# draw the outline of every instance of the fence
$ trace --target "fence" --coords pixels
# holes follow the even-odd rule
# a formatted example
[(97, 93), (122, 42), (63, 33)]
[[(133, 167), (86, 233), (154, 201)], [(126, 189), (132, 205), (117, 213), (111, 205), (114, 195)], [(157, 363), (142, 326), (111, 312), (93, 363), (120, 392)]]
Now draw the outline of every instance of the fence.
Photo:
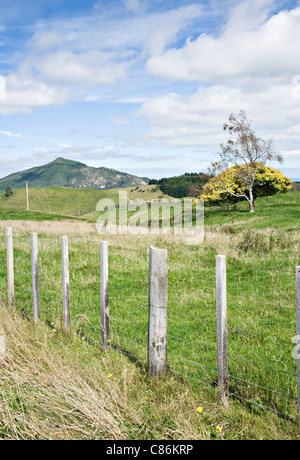
[[(101, 337), (100, 342), (106, 352), (112, 346), (111, 339), (124, 340), (138, 347), (144, 347), (147, 351), (147, 364), (149, 372), (153, 377), (164, 376), (169, 372), (199, 384), (205, 384), (217, 389), (220, 403), (227, 408), (230, 396), (260, 408), (269, 410), (287, 418), (296, 418), (277, 409), (275, 401), (268, 405), (260, 398), (256, 401), (247, 398), (251, 388), (262, 390), (296, 404), (300, 399), (300, 368), (298, 356), (300, 341), (300, 267), (296, 267), (296, 309), (264, 302), (265, 307), (268, 305), (280, 312), (295, 313), (297, 341), (293, 346), (297, 349), (297, 370), (293, 372), (237, 355), (228, 351), (228, 334), (241, 335), (250, 343), (252, 338), (259, 339), (259, 344), (268, 343), (270, 354), (274, 351), (270, 343), (291, 346), (290, 342), (281, 338), (268, 336), (239, 327), (227, 326), (227, 300), (239, 302), (247, 300), (240, 296), (229, 294), (227, 283), (232, 274), (227, 272), (226, 267), (233, 264), (242, 270), (243, 264), (227, 261), (225, 256), (219, 255), (215, 258), (213, 279), (215, 283), (215, 290), (190, 288), (183, 285), (173, 284), (170, 292), (168, 274), (167, 251), (151, 246), (148, 253), (143, 255), (148, 264), (148, 277), (139, 277), (141, 282), (148, 281), (148, 305), (137, 298), (132, 299), (123, 294), (124, 288), (119, 278), (123, 275), (130, 281), (131, 273), (124, 270), (120, 273), (114, 273), (109, 270), (109, 257), (108, 242), (102, 241), (97, 246), (99, 269), (92, 268), (84, 271), (89, 277), (100, 274), (100, 285), (96, 287), (96, 282), (87, 288), (82, 287), (83, 294), (99, 292), (100, 318), (100, 327), (96, 327), (98, 315), (97, 309), (90, 311), (95, 323), (86, 323), (87, 306), (72, 305), (70, 293), (70, 269), (83, 272), (82, 266), (69, 263), (70, 250), (67, 237), (62, 237), (60, 254), (61, 266), (61, 300), (63, 327), (68, 332), (72, 326), (72, 311), (81, 311), (73, 321), (84, 318), (85, 324), (78, 330), (82, 337), (92, 343), (98, 342), (89, 338), (89, 332)], [(11, 308), (16, 307), (15, 282), (15, 274), (31, 279), (32, 311), (33, 321), (38, 322), (43, 310), (40, 305), (42, 299), (47, 305), (53, 303), (53, 298), (40, 294), (41, 268), (43, 261), (39, 256), (37, 233), (31, 233), (31, 270), (23, 271), (15, 270), (16, 258), (27, 256), (14, 248), (12, 229), (6, 228), (7, 282), (8, 303)], [(185, 288), (195, 296), (208, 295), (215, 305), (215, 318), (194, 316), (186, 312), (169, 310), (168, 295)], [(277, 375), (290, 377), (296, 380), (297, 391), (291, 394), (268, 387), (262, 382), (253, 382), (245, 378), (250, 367), (271, 370), (273, 380), (281, 384), (282, 380)], [(148, 313), (148, 319), (143, 322), (130, 323), (126, 317), (116, 318), (110, 311), (111, 304), (120, 308), (120, 304), (125, 302)], [(201, 344), (197, 339), (200, 330), (195, 324), (201, 324), (207, 333), (216, 333), (215, 342)], [(169, 363), (170, 359), (201, 370), (201, 378), (195, 378), (196, 374), (189, 375), (180, 367), (175, 368)], [(216, 367), (198, 362), (199, 350), (210, 354), (217, 362)], [(229, 371), (228, 361), (233, 359), (243, 363), (244, 369), (236, 368), (238, 372), (244, 372), (238, 376)], [(175, 323), (176, 327), (175, 332), (170, 333), (168, 324), (173, 315), (181, 318), (181, 324)], [(115, 349), (137, 360), (142, 360), (135, 353), (116, 345)], [(293, 271), (287, 273), (286, 269), (268, 267), (268, 272), (291, 276)], [(140, 332), (132, 338), (124, 337), (125, 327), (131, 327)], [(110, 294), (111, 278), (115, 276), (118, 282), (115, 295)], [(112, 322), (124, 327), (118, 334), (111, 327)], [(243, 385), (246, 394), (236, 391), (237, 384)], [(180, 336), (177, 332), (184, 328), (188, 331), (186, 336)], [(251, 268), (265, 270), (265, 267), (247, 265), (247, 271)], [(193, 323), (193, 328), (187, 328), (185, 323)], [(298, 403), (298, 421), (300, 421), (300, 407)], [(147, 344), (140, 343), (147, 335)], [(182, 350), (181, 345), (187, 346), (187, 350)], [(211, 263), (213, 259), (208, 259), (206, 263)], [(293, 388), (294, 382), (288, 387)], [(209, 382), (205, 381), (204, 377), (208, 378)], [(251, 303), (258, 302), (252, 299)]]

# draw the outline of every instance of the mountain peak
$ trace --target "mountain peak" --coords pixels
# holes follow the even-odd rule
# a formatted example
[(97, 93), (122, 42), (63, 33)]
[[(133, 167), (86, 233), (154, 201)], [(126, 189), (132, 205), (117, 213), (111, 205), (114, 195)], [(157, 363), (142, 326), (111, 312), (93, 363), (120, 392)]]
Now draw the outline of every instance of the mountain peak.
[(69, 164), (78, 165), (86, 166), (85, 164), (77, 161), (66, 159), (62, 157), (58, 157), (51, 163), (60, 164), (64, 164), (71, 165)]
[(29, 182), (31, 187), (64, 187), (80, 189), (96, 189), (101, 190), (106, 189), (117, 188), (134, 187), (147, 184), (149, 180), (111, 169), (102, 167), (100, 168), (90, 167), (80, 162), (59, 157), (50, 163), (12, 174), (0, 180), (0, 191), (9, 186), (13, 189), (23, 188), (25, 180)]

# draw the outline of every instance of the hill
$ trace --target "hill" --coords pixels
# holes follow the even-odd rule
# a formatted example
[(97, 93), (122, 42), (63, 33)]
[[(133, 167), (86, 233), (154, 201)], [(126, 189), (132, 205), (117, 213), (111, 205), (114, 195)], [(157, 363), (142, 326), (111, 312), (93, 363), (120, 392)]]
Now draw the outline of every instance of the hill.
[[(39, 187), (35, 188), (29, 187), (29, 193), (30, 211), (45, 213), (53, 213), (65, 216), (85, 216), (90, 219), (97, 220), (96, 206), (99, 200), (104, 199), (111, 199), (118, 203), (119, 193), (120, 188), (106, 190), (80, 189), (82, 190), (60, 187)], [(5, 212), (6, 216), (9, 212), (26, 211), (26, 191), (23, 186), (22, 189), (14, 190), (10, 197), (5, 197), (5, 193), (0, 193), (0, 214)], [(162, 198), (169, 198), (156, 185), (145, 185), (143, 186), (132, 187), (121, 189), (128, 193), (128, 200), (133, 200), (139, 198), (147, 200)]]
[(108, 189), (118, 187), (130, 187), (142, 185), (146, 185), (148, 182), (147, 178), (142, 178), (115, 170), (103, 167), (98, 168), (90, 167), (80, 162), (60, 158), (57, 159), (47, 164), (12, 174), (4, 178), (0, 179), (0, 190), (4, 190), (7, 186), (13, 189), (23, 188), (27, 180), (31, 187), (66, 187), (78, 189)]

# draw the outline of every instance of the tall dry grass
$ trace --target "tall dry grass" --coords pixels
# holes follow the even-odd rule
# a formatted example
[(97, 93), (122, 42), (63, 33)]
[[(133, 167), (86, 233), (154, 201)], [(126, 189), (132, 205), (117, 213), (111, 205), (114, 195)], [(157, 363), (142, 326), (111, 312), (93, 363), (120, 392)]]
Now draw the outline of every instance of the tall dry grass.
[[(152, 381), (136, 364), (129, 362), (127, 358), (113, 351), (107, 355), (84, 342), (76, 336), (68, 335), (58, 330), (52, 330), (43, 325), (36, 326), (16, 313), (9, 311), (1, 303), (0, 310), (0, 335), (5, 337), (6, 347), (5, 359), (0, 359), (0, 439), (25, 440), (70, 440), (79, 439), (94, 440), (155, 439), (207, 439), (211, 436), (207, 427), (200, 425), (196, 412), (197, 402), (190, 398), (187, 388), (174, 380), (167, 382)], [(211, 412), (216, 412), (215, 405)]]
[(128, 437), (128, 432), (131, 422), (140, 425), (142, 422), (138, 414), (127, 405), (120, 388), (107, 379), (104, 368), (98, 367), (96, 371), (86, 366), (79, 367), (79, 360), (75, 359), (74, 346), (64, 344), (64, 340), (60, 338), (60, 348), (44, 328), (37, 328), (1, 306), (0, 319), (6, 342), (6, 356), (0, 364), (0, 437), (16, 439), (71, 439), (78, 438), (123, 439)]

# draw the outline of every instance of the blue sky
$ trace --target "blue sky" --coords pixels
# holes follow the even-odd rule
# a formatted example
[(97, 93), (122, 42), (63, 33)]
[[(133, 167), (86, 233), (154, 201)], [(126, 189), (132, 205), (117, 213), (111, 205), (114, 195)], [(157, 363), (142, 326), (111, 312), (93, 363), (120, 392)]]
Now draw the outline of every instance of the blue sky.
[(59, 156), (80, 161), (92, 166), (105, 166), (143, 176), (158, 178), (194, 171), (204, 171), (218, 156), (220, 143), (226, 140), (222, 127), (230, 115), (244, 109), (257, 134), (266, 139), (272, 138), (277, 149), (285, 158), (283, 165), (271, 164), (292, 178), (300, 178), (300, 3), (268, 0), (237, 1), (233, 0), (192, 1), (184, 0), (101, 0), (97, 1), (57, 0), (16, 0), (12, 2), (0, 1), (0, 177), (52, 161)]

